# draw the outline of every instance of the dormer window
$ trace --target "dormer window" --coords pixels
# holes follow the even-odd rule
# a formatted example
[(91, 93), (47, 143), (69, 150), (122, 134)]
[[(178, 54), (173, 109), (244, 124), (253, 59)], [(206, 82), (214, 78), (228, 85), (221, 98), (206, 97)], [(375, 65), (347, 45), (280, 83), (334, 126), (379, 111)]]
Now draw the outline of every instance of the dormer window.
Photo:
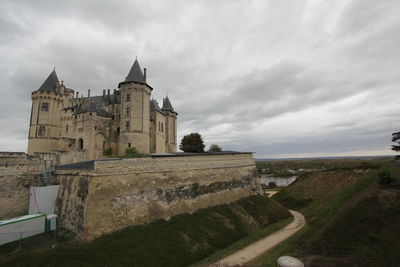
[(43, 103), (42, 103), (41, 107), (41, 111), (48, 111), (49, 105), (49, 103), (45, 102)]

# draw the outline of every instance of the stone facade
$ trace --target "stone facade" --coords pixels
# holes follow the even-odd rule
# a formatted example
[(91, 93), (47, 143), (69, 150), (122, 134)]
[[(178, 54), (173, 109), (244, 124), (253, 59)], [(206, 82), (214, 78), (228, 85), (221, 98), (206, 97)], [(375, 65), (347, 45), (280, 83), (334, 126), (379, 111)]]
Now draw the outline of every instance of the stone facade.
[(243, 197), (259, 192), (260, 188), (257, 179), (257, 172), (254, 160), (251, 153), (235, 153), (189, 155), (157, 156), (147, 158), (99, 161), (83, 164), (74, 164), (62, 167), (56, 170), (57, 177), (60, 187), (56, 208), (62, 226), (75, 232), (82, 240), (89, 241), (98, 237), (129, 226), (146, 223), (159, 219), (167, 219), (175, 215), (194, 212), (199, 209), (221, 204), (233, 202)]
[(159, 107), (157, 101), (151, 99), (152, 88), (147, 82), (146, 68), (143, 73), (136, 59), (125, 80), (118, 85), (118, 89), (103, 91), (103, 96), (90, 96), (89, 89), (87, 97), (79, 97), (79, 93), (65, 87), (63, 81), (59, 83), (57, 75), (54, 70), (38, 90), (32, 92), (32, 107), (29, 131), (28, 154), (32, 155), (38, 152), (42, 157), (46, 154), (54, 154), (59, 163), (75, 162), (103, 158), (103, 152), (107, 150), (112, 151), (113, 155), (123, 156), (127, 147), (134, 147), (141, 153), (176, 152), (177, 120), (177, 114), (173, 108), (168, 97), (164, 98), (162, 108)]
[(27, 214), (29, 205), (29, 189), (34, 178), (51, 163), (42, 160), (37, 157), (34, 157), (21, 152), (0, 152), (0, 219), (10, 218)]

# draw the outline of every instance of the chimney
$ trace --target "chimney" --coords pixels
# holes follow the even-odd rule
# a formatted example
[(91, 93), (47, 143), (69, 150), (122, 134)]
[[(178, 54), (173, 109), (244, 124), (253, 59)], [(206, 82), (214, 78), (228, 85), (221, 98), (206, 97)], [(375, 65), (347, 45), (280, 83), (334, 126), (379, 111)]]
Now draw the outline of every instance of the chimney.
[(90, 89), (88, 89), (88, 98), (90, 98)]
[(104, 98), (106, 94), (106, 90), (103, 90), (103, 96)]
[(107, 89), (107, 95), (110, 96), (110, 89)]
[(112, 94), (116, 94), (116, 89), (114, 89), (114, 93)]
[(76, 92), (76, 99), (80, 98), (79, 97), (79, 92)]
[(148, 69), (144, 68), (144, 79), (145, 83), (147, 79), (147, 70)]

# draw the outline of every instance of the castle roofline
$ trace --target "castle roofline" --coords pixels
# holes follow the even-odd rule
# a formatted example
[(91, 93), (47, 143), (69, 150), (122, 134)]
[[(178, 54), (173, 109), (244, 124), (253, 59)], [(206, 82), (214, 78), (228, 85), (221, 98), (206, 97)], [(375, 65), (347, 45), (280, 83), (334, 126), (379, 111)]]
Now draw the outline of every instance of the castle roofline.
[(144, 84), (148, 86), (152, 90), (154, 89), (146, 83), (146, 69), (143, 70), (145, 70), (145, 74), (144, 75), (137, 59), (135, 59), (134, 63), (131, 68), (127, 76), (123, 82), (120, 82), (118, 88), (122, 84), (133, 82), (133, 83)]
[(166, 98), (163, 98), (163, 104), (161, 110), (164, 111), (169, 111), (173, 113), (178, 114), (173, 108), (171, 103), (167, 95)]
[(145, 82), (144, 83), (140, 82), (128, 81), (122, 81), (124, 82), (120, 82), (118, 86), (119, 89), (122, 84), (130, 83), (134, 83), (146, 85), (148, 87), (152, 90), (154, 89), (150, 86), (150, 85)]
[(150, 111), (157, 111), (161, 113), (161, 114), (165, 114), (164, 113), (160, 108), (156, 100), (155, 99), (151, 99), (153, 100), (150, 100)]
[(39, 88), (37, 91), (43, 91), (56, 92), (57, 87), (60, 85), (55, 69), (53, 69), (53, 70), (48, 77)]

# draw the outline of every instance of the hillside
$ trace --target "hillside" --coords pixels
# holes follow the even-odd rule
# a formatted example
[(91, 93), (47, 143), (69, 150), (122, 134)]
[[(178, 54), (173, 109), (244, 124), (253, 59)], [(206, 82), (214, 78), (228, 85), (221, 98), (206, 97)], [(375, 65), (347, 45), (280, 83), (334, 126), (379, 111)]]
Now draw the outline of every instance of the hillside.
[[(48, 237), (42, 236), (35, 237), (29, 240), (23, 240), (21, 251), (15, 251), (19, 243), (15, 243), (0, 247), (0, 266), (133, 266), (186, 266), (191, 263), (195, 262), (236, 241), (271, 225), (290, 216), (289, 212), (274, 200), (259, 195), (255, 195), (240, 200), (231, 204), (216, 206), (198, 211), (192, 214), (179, 215), (172, 218), (168, 221), (162, 220), (148, 224), (131, 227), (107, 236), (97, 239), (90, 243), (86, 244), (62, 243), (52, 250)], [(43, 240), (47, 241), (47, 245), (43, 245)]]
[[(306, 174), (300, 177), (295, 183), (276, 194), (273, 198), (288, 208), (297, 210), (305, 215), (307, 222), (306, 227), (293, 237), (267, 254), (252, 262), (251, 266), (275, 266), (276, 258), (282, 255), (293, 255), (302, 259), (307, 266), (394, 266), (400, 262), (400, 237), (400, 167), (393, 163), (380, 162), (377, 164), (352, 166), (351, 168), (340, 168)], [(383, 183), (385, 178), (390, 177), (393, 181), (387, 184)]]

